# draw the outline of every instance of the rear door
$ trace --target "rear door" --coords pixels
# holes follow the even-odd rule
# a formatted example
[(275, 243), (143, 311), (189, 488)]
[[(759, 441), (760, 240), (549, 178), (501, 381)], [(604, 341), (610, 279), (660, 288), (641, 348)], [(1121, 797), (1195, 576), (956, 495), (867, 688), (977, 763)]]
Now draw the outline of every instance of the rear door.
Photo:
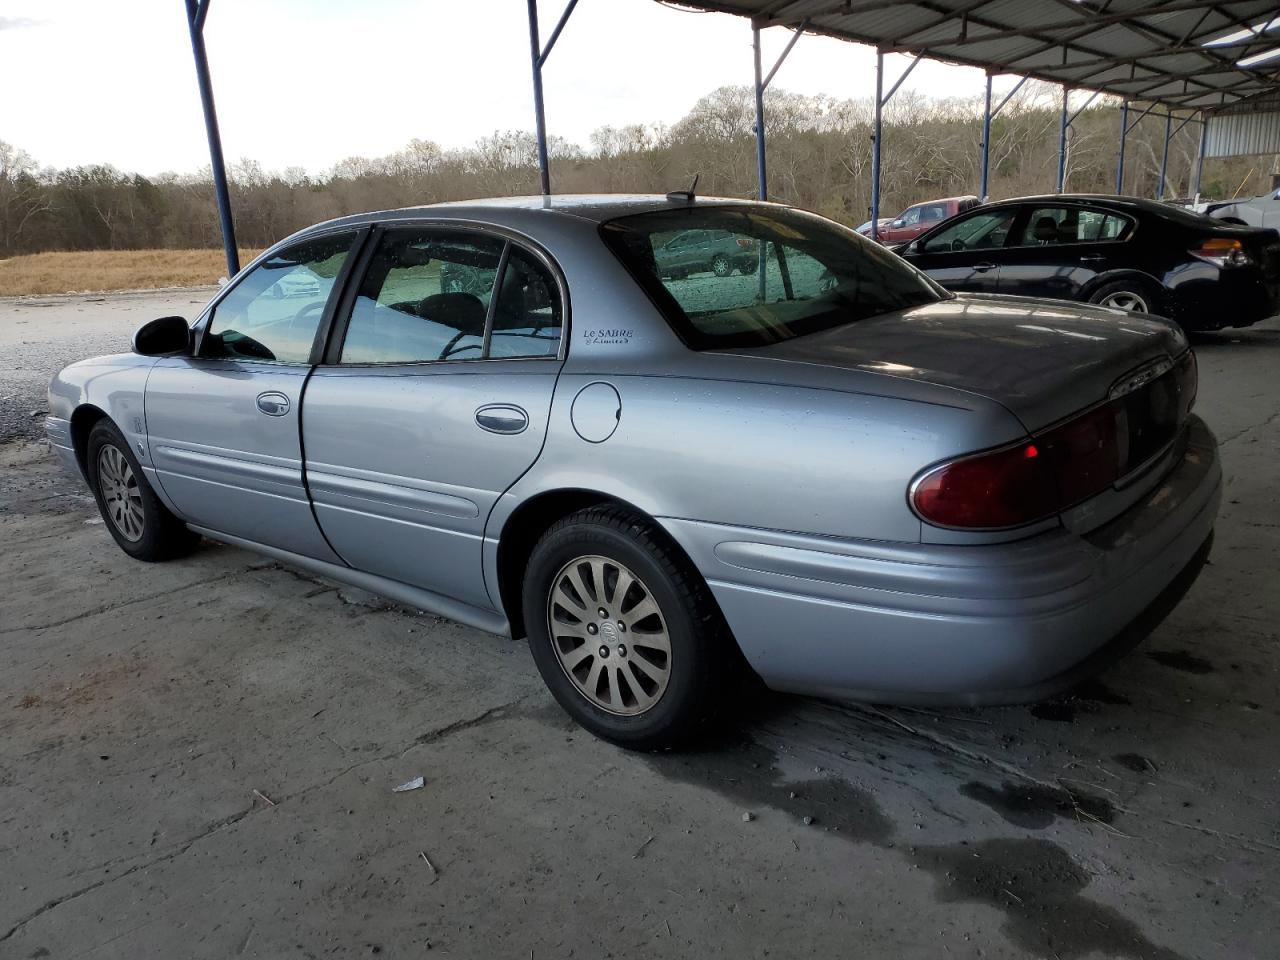
[(305, 489), (299, 426), (304, 385), (323, 344), (323, 335), (348, 268), (352, 248), (363, 235), (351, 230), (291, 244), (244, 273), (216, 303), (200, 326), (195, 356), (161, 358), (150, 372), (144, 397), (149, 454), (161, 487), (186, 520), (199, 526), (318, 559), (336, 560), (317, 527)]
[(503, 236), (467, 228), (429, 225), (389, 228), (375, 238), (359, 284), (353, 284), (325, 360), (309, 380), (304, 403), (303, 434), (308, 481), (318, 523), (335, 550), (351, 566), (479, 606), (491, 606), (483, 583), (481, 555), (485, 522), (496, 499), (532, 465), (542, 447), (561, 356), (564, 300), (557, 274), (545, 255)]
[(1071, 300), (1084, 299), (1086, 286), (1103, 272), (1133, 265), (1126, 256), (1128, 241), (1135, 224), (1128, 216), (1104, 209), (1067, 205), (1042, 204), (1030, 208), (1016, 230), (1017, 236), (1003, 253), (999, 289), (1001, 293)]
[(987, 209), (954, 219), (935, 232), (920, 238), (902, 254), (907, 260), (950, 290), (991, 293), (997, 290), (1001, 274), (1001, 257), (1018, 215), (1016, 205)]

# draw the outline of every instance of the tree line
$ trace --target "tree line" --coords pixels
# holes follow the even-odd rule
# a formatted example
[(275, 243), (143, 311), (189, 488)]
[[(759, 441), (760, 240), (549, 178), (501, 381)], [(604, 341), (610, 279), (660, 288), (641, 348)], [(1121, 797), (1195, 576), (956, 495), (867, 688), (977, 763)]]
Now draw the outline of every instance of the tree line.
[[(430, 140), (414, 139), (403, 150), (376, 159), (354, 156), (317, 175), (296, 167), (271, 172), (249, 158), (230, 164), (232, 203), (239, 243), (246, 247), (263, 247), (304, 226), (348, 213), (484, 196), (533, 194), (539, 192), (534, 135), (526, 131), (496, 132), (463, 149), (444, 149)], [(146, 177), (103, 164), (61, 169), (42, 167), (27, 153), (0, 140), (0, 257), (51, 250), (219, 247), (221, 243), (209, 171)], [(553, 187), (558, 193), (657, 192), (683, 189), (699, 175), (699, 194), (750, 197), (757, 191), (752, 89), (726, 85), (706, 95), (675, 125), (602, 126), (584, 147), (553, 136), (549, 141)], [(798, 205), (851, 225), (869, 218), (873, 103), (771, 90), (765, 95), (770, 199)], [(931, 98), (906, 90), (888, 105), (883, 124), (881, 216), (890, 216), (916, 201), (978, 192), (982, 102), (976, 98)], [(989, 195), (994, 198), (1053, 192), (1058, 160), (1060, 94), (1057, 87), (1027, 83), (992, 122)], [(1067, 153), (1067, 191), (1114, 193), (1120, 110), (1106, 103), (1086, 109), (1071, 127)], [(1149, 115), (1127, 137), (1124, 193), (1155, 197), (1158, 185), (1165, 120)], [(1269, 183), (1270, 161), (1258, 158), (1206, 161), (1201, 193), (1215, 198), (1260, 193)], [(1200, 128), (1193, 122), (1176, 135), (1170, 143), (1165, 198), (1191, 194)]]

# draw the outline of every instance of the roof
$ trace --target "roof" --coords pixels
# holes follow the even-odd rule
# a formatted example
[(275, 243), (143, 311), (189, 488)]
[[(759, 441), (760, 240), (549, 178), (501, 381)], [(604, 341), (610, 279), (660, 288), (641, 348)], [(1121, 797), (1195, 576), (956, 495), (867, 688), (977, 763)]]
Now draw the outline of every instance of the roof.
[(985, 68), (994, 73), (1011, 73), (1168, 106), (1210, 111), (1252, 97), (1280, 90), (1280, 17), (1275, 0), (1030, 0), (911, 0), (907, 2), (860, 0), (676, 0), (682, 6), (751, 17), (758, 26), (804, 26), (807, 31), (875, 46), (883, 52), (910, 53), (948, 62)]

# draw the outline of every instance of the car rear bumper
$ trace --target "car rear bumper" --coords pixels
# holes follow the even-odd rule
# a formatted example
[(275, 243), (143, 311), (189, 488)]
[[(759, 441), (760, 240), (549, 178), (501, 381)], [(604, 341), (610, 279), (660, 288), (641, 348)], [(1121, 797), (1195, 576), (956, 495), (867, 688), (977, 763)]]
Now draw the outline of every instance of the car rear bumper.
[(702, 570), (747, 660), (770, 687), (793, 692), (901, 703), (1001, 703), (1041, 699), (1080, 680), (1150, 632), (1189, 587), (1206, 558), (1221, 492), (1221, 473), (1214, 436), (1195, 416), (1180, 441), (1182, 449), (1175, 466), (1129, 510), (1084, 536), (1059, 529), (1007, 544), (952, 546), (838, 540), (676, 520), (662, 521)]
[(1213, 282), (1193, 282), (1179, 286), (1171, 300), (1171, 317), (1188, 330), (1210, 331), (1231, 327), (1245, 327), (1280, 313), (1280, 282), (1275, 277), (1265, 276), (1260, 269), (1244, 268), (1219, 271), (1219, 278)]

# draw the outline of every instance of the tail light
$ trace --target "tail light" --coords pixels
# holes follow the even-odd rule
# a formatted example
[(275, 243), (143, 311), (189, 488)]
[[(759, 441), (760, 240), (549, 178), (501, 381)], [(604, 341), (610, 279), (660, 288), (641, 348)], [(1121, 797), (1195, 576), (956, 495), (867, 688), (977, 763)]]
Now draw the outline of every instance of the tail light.
[(738, 246), (745, 249), (754, 249), (756, 245), (756, 241), (753, 238), (740, 236), (736, 238), (736, 240)]
[(1194, 354), (1187, 350), (1172, 369), (1062, 423), (1014, 445), (953, 460), (931, 468), (913, 482), (908, 496), (915, 513), (925, 522), (942, 527), (965, 529), (999, 529), (1027, 525), (1054, 515), (1097, 494), (1156, 456), (1176, 434), (1192, 407), (1197, 389), (1197, 369)]
[(1188, 251), (1193, 256), (1219, 267), (1247, 266), (1254, 261), (1240, 240), (1231, 238), (1210, 238), (1203, 241), (1199, 246)]

